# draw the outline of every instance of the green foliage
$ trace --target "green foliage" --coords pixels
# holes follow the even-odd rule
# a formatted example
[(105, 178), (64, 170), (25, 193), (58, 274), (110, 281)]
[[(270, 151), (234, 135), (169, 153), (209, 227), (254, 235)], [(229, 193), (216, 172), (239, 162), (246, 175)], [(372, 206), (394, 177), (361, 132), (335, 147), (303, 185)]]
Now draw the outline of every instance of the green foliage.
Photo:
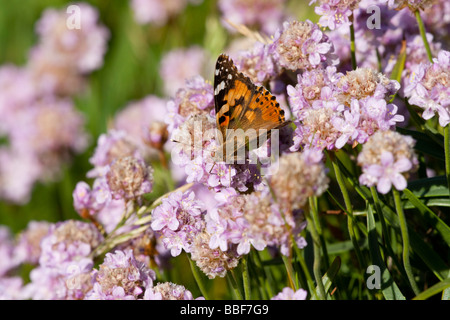
[[(417, 140), (416, 149), (423, 164), (437, 172), (437, 177), (428, 178), (420, 171), (403, 192), (401, 198), (408, 228), (412, 270), (421, 293), (415, 297), (402, 264), (402, 240), (399, 220), (392, 196), (379, 196), (368, 188), (359, 184), (357, 170), (353, 165), (351, 151), (339, 153), (333, 161), (345, 181), (338, 181), (330, 161), (331, 191), (318, 200), (319, 219), (313, 223), (320, 227), (318, 234), (323, 284), (327, 299), (421, 299), (436, 298), (441, 291), (448, 299), (450, 247), (450, 196), (446, 177), (443, 172), (445, 155), (443, 136), (433, 123), (426, 122), (417, 115), (413, 106), (408, 107), (417, 130), (398, 128), (399, 132), (413, 136)], [(202, 4), (188, 7), (186, 13), (162, 27), (136, 25), (128, 1), (110, 1), (97, 0), (88, 2), (100, 9), (100, 19), (110, 31), (111, 35), (103, 67), (89, 76), (87, 91), (75, 98), (76, 107), (86, 115), (86, 128), (91, 136), (91, 145), (84, 153), (75, 157), (62, 171), (60, 179), (52, 183), (35, 185), (30, 203), (21, 206), (0, 202), (0, 224), (9, 226), (14, 232), (19, 232), (32, 220), (58, 221), (79, 218), (72, 205), (72, 192), (77, 182), (85, 179), (85, 174), (90, 169), (89, 160), (98, 137), (108, 129), (108, 121), (129, 102), (149, 94), (162, 95), (162, 83), (158, 71), (162, 55), (170, 49), (198, 44), (207, 49), (213, 56), (217, 56), (232, 38), (221, 25), (214, 1), (205, 0)], [(267, 252), (250, 252), (244, 270), (241, 264), (228, 281), (255, 299), (268, 299), (289, 284), (309, 290), (308, 298), (317, 299), (320, 295), (312, 276), (315, 257), (310, 227), (303, 232), (309, 244), (306, 249), (293, 251), (292, 262), (294, 279), (289, 279), (282, 259)], [(45, 8), (65, 6), (66, 2), (61, 0), (19, 1), (0, 0), (0, 64), (12, 63), (22, 65), (26, 63), (28, 52), (35, 43), (34, 25)], [(161, 275), (161, 279), (185, 284), (197, 296), (203, 294), (216, 299), (232, 298), (231, 290), (226, 290), (226, 279), (207, 280), (185, 256), (174, 259), (174, 268)], [(153, 200), (175, 188), (174, 184), (166, 170), (156, 164), (155, 169), (155, 191), (151, 196)], [(377, 265), (381, 267), (382, 285), (380, 290), (366, 288), (368, 265)], [(296, 18), (317, 20), (305, 2), (291, 1), (292, 12), (304, 12)], [(393, 78), (399, 79), (404, 64), (406, 53), (402, 51), (399, 63), (394, 67)], [(347, 189), (353, 212), (349, 212), (341, 195), (342, 188)], [(354, 238), (350, 239), (348, 225), (350, 214)], [(176, 272), (177, 268), (191, 269), (195, 272)], [(342, 209), (339, 215), (325, 213), (337, 209)], [(204, 284), (197, 288), (199, 282)]]

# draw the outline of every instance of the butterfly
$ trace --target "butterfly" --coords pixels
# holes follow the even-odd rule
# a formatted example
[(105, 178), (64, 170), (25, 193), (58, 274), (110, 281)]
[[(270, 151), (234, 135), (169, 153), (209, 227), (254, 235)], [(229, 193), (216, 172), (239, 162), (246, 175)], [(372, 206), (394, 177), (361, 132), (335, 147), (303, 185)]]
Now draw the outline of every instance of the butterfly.
[[(261, 140), (265, 134), (268, 140), (272, 129), (279, 129), (291, 123), (285, 120), (284, 111), (280, 106), (275, 97), (266, 89), (262, 86), (256, 86), (249, 78), (239, 71), (231, 59), (226, 54), (221, 54), (217, 59), (214, 78), (214, 95), (216, 122), (220, 137), (219, 158), (225, 159), (226, 163), (234, 163), (242, 150), (249, 150), (257, 144), (257, 140)], [(253, 133), (245, 136), (237, 135), (236, 132)]]

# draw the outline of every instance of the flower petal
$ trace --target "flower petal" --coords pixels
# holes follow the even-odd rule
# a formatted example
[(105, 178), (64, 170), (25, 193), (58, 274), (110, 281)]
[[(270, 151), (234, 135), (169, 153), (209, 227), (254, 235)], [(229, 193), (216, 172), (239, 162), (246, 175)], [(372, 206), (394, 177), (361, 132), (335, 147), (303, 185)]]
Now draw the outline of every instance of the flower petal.
[(391, 190), (392, 184), (390, 179), (386, 177), (381, 177), (383, 178), (380, 178), (377, 185), (377, 189), (380, 193), (385, 194), (386, 194)]
[(398, 173), (395, 173), (391, 178), (392, 182), (397, 190), (404, 190), (407, 186), (407, 182), (405, 178), (402, 174)]

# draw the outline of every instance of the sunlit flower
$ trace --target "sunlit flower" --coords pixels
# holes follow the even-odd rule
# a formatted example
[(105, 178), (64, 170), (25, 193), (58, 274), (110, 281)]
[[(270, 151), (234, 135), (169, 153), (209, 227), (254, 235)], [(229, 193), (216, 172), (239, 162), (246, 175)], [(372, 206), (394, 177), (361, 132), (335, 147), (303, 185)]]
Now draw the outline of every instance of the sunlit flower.
[(408, 174), (418, 168), (418, 162), (417, 157), (413, 149), (415, 142), (411, 137), (402, 135), (394, 131), (389, 130), (387, 131), (379, 131), (369, 138), (367, 142), (364, 144), (361, 152), (358, 156), (357, 162), (362, 168), (362, 174), (359, 178), (360, 183), (369, 186), (376, 186), (379, 192), (385, 194), (389, 192), (393, 184), (397, 190), (403, 190), (407, 185)]

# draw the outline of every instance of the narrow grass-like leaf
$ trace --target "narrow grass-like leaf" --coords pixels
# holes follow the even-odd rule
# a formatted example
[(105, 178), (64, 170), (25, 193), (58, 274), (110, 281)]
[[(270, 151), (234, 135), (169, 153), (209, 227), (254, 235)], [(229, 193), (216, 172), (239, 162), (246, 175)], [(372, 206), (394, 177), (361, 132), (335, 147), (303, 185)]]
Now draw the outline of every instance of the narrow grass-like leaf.
[[(413, 230), (409, 230), (409, 236), (412, 249), (430, 269), (440, 281), (446, 279), (450, 271), (446, 263), (442, 259), (429, 245), (425, 243), (421, 236), (417, 235)], [(367, 187), (359, 185), (355, 177), (351, 175), (342, 163), (338, 160), (339, 165), (341, 170), (346, 177), (348, 182), (352, 185), (361, 197), (365, 200), (371, 199), (371, 195), (370, 191)], [(382, 201), (380, 201), (380, 205), (383, 211), (383, 213), (387, 221), (391, 226), (399, 231), (399, 223), (398, 218), (392, 208)]]
[(408, 183), (408, 188), (415, 196), (419, 198), (438, 197), (448, 198), (449, 194), (449, 190), (447, 186), (446, 177), (442, 175), (443, 176), (439, 176), (423, 179), (419, 179)]
[[(401, 81), (402, 73), (404, 69), (406, 58), (406, 40), (402, 40), (402, 43), (400, 51), (398, 57), (397, 55), (397, 60), (395, 64), (391, 73), (391, 77), (390, 78), (399, 82), (400, 83)], [(390, 102), (392, 102), (395, 98), (395, 93), (391, 98)]]
[[(427, 198), (429, 199), (422, 200), (424, 205), (425, 205), (428, 207), (450, 207), (450, 199), (445, 199), (439, 198), (435, 199), (431, 198)], [(413, 202), (408, 201), (405, 201), (403, 207), (404, 205), (404, 209), (413, 209), (417, 207), (412, 203)]]
[(412, 202), (428, 223), (433, 227), (439, 232), (446, 243), (450, 246), (450, 227), (443, 221), (430, 209), (425, 205), (410, 191), (410, 190), (406, 189), (402, 191), (408, 199)]
[(384, 296), (386, 300), (405, 300), (404, 296), (395, 282), (385, 264), (381, 256), (376, 229), (374, 216), (373, 211), (371, 207), (369, 207), (367, 218), (367, 226), (369, 237), (369, 248), (372, 264), (377, 266), (380, 268), (381, 276), (381, 289)]
[[(331, 287), (332, 283), (340, 268), (341, 264), (341, 260), (339, 256), (334, 259), (334, 260), (327, 271), (322, 278), (322, 280), (323, 286), (328, 297), (329, 297), (328, 292)], [(319, 295), (319, 289), (317, 286), (314, 294), (311, 298), (311, 300), (316, 300)]]
[(431, 297), (432, 296), (437, 294), (443, 291), (448, 288), (450, 288), (450, 279), (446, 279), (436, 284), (424, 291), (419, 294), (415, 297), (414, 296), (413, 300), (425, 300)]

